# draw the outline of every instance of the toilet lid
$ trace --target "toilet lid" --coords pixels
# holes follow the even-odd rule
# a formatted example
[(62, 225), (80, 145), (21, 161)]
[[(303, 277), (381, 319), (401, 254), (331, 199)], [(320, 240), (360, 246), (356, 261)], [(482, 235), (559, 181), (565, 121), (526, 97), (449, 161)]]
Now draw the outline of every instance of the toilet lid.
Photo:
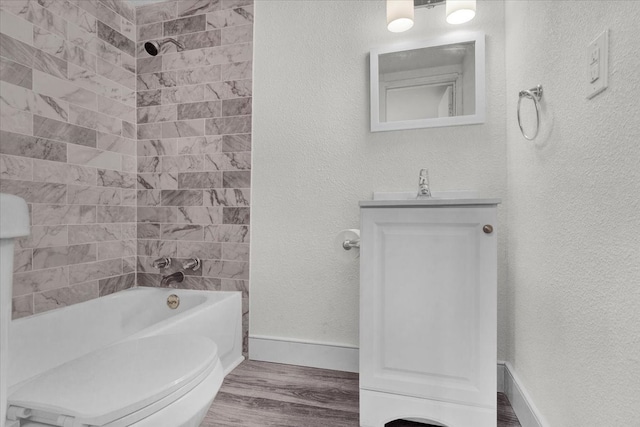
[(203, 336), (191, 335), (159, 335), (120, 343), (91, 353), (52, 369), (28, 381), (9, 396), (9, 405), (74, 417), (77, 424), (104, 425), (162, 400), (165, 407), (199, 384), (198, 378), (208, 375), (218, 362), (217, 347), (213, 341)]

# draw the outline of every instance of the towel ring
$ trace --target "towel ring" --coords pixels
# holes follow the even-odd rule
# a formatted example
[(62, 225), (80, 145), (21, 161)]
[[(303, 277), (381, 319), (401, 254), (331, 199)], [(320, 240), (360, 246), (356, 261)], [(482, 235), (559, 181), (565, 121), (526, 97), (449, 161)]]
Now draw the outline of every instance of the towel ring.
[[(533, 140), (537, 137), (540, 125), (540, 108), (539, 101), (541, 100), (543, 93), (543, 89), (541, 85), (538, 85), (537, 87), (527, 90), (523, 90), (519, 92), (519, 97), (517, 109), (517, 114), (518, 124), (522, 134), (527, 140)], [(532, 136), (528, 136), (525, 132), (522, 125), (521, 120), (521, 116), (520, 112), (521, 106), (521, 102), (523, 98), (532, 99), (534, 103), (536, 111), (536, 127), (535, 132)]]

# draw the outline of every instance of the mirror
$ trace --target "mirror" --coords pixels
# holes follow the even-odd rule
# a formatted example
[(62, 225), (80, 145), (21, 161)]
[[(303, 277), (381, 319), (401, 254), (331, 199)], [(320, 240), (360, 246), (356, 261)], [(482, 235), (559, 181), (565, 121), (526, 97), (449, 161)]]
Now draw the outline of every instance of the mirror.
[(371, 50), (370, 58), (371, 88), (371, 131), (382, 131), (475, 124), (483, 123), (485, 119), (485, 65), (484, 60), (485, 46), (483, 32), (462, 35), (457, 34), (426, 41), (408, 43)]

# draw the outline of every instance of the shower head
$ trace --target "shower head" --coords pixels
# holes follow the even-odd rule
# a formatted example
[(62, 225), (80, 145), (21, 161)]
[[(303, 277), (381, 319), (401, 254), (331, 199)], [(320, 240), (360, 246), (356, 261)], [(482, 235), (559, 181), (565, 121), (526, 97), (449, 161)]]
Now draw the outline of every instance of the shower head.
[(169, 38), (164, 40), (158, 41), (149, 41), (144, 44), (144, 47), (147, 53), (152, 56), (155, 56), (159, 53), (162, 46), (167, 43), (172, 43), (176, 45), (180, 50), (184, 50), (184, 45), (173, 39)]
[(158, 42), (147, 42), (143, 45), (147, 53), (152, 56), (156, 56), (159, 52), (160, 46)]

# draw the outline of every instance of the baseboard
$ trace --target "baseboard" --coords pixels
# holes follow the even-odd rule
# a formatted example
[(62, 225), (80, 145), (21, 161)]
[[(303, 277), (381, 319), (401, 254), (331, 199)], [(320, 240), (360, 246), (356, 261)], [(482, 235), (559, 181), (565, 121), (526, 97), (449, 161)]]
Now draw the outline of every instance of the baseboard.
[(497, 373), (497, 392), (500, 393), (504, 393), (505, 389), (504, 385), (505, 365), (506, 362), (502, 361), (498, 361), (496, 373)]
[(359, 372), (359, 348), (333, 344), (291, 340), (287, 340), (279, 338), (259, 336), (249, 336), (249, 359), (253, 360), (319, 368), (350, 372)]
[[(506, 361), (503, 365), (503, 389), (522, 427), (549, 427), (549, 425), (537, 408), (515, 372), (511, 364)], [(500, 383), (498, 383), (498, 388), (500, 387)]]

